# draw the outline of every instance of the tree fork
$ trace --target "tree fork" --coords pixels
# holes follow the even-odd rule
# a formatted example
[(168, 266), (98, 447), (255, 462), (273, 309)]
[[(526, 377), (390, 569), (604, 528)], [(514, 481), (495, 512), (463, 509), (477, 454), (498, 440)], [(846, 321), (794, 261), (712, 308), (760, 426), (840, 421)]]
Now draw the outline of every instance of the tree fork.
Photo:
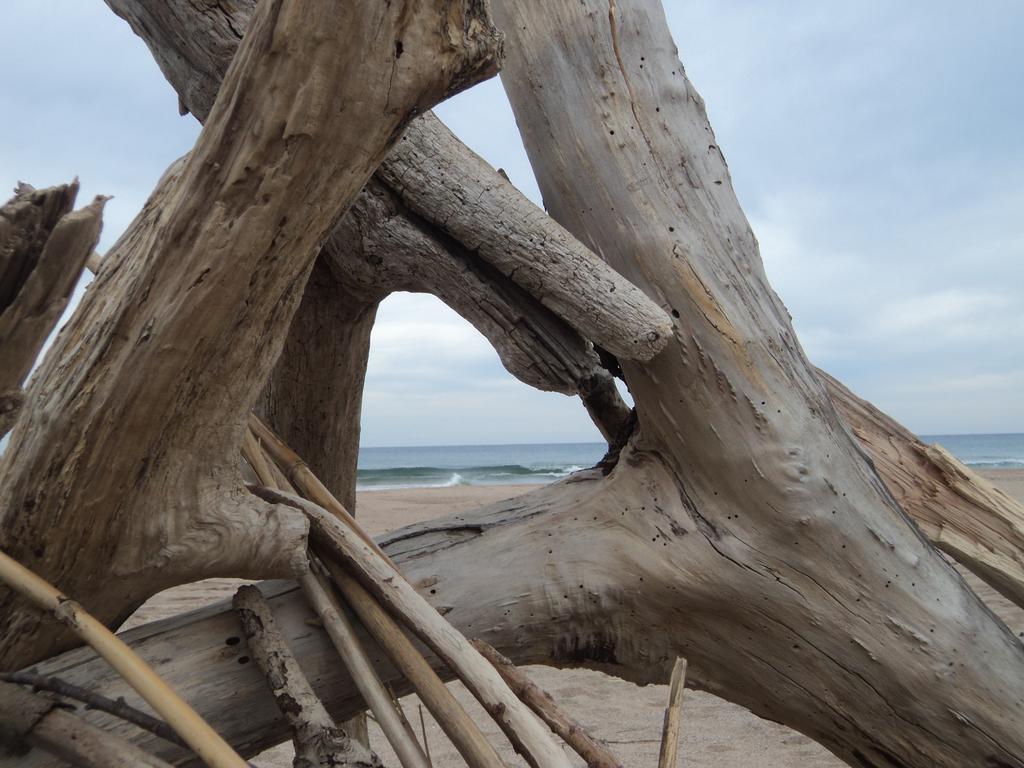
[[(371, 180), (348, 216), (343, 219), (327, 243), (326, 252), (344, 275), (339, 291), (365, 293), (367, 302), (378, 301), (395, 289), (428, 292), (438, 296), (489, 338), (509, 372), (532, 387), (580, 396), (604, 437), (613, 443), (629, 413), (588, 346), (595, 336), (577, 330), (538, 302), (532, 292), (560, 282), (555, 278), (518, 285), (474, 251), (480, 244), (494, 242), (504, 232), (505, 258), (515, 258), (527, 275), (541, 262), (540, 256), (579, 259), (580, 245), (547, 251), (548, 243), (564, 239), (564, 230), (553, 230), (542, 213), (464, 146), (433, 117), (418, 121), (384, 171)], [(938, 545), (1018, 604), (1024, 601), (1024, 553), (1020, 505), (991, 492), (989, 485), (956, 462), (937, 455), (910, 463), (925, 475), (918, 481), (897, 463), (878, 461), (876, 466), (899, 501)], [(250, 0), (219, 7), (222, 13), (203, 13), (193, 0), (153, 4), (137, 0), (108, 0), (108, 4), (145, 40), (166, 77), (200, 119), (204, 119), (254, 3)], [(877, 418), (862, 418), (851, 426), (870, 452), (887, 433), (904, 456), (922, 455), (907, 432), (876, 410)], [(861, 410), (847, 407), (849, 391), (828, 385), (844, 419), (856, 418)], [(300, 448), (321, 431), (291, 433), (287, 420), (279, 428), (289, 441)], [(348, 459), (319, 468), (328, 483)], [(928, 494), (899, 492), (911, 486), (932, 487), (937, 494), (930, 504)], [(337, 388), (334, 395), (347, 401), (350, 415), (355, 394)], [(454, 197), (473, 203), (452, 208), (453, 188), (462, 188)], [(436, 210), (454, 212), (456, 220), (450, 226)], [(324, 435), (328, 452), (339, 438)], [(949, 520), (943, 517), (947, 503), (953, 502)], [(351, 362), (358, 366), (362, 353), (353, 352)], [(624, 335), (639, 330), (631, 325), (620, 332)], [(597, 275), (591, 262), (584, 271)]]
[[(34, 419), (22, 421), (0, 465), (2, 547), (80, 600), (107, 623), (118, 624), (148, 596), (172, 584), (218, 574), (258, 577), (289, 573), (292, 554), (303, 546), (305, 523), (286, 510), (254, 501), (242, 486), (237, 457), (250, 411), (277, 357), (320, 245), (411, 119), (447, 95), (495, 72), (501, 43), (481, 4), (474, 1), (415, 0), (389, 5), (263, 0), (232, 64), (195, 149), (105, 260), (95, 283), (40, 370), (30, 394)], [(6, 593), (1, 604), (0, 664), (17, 667), (67, 646), (71, 639)], [(378, 40), (406, 40), (404, 55)]]

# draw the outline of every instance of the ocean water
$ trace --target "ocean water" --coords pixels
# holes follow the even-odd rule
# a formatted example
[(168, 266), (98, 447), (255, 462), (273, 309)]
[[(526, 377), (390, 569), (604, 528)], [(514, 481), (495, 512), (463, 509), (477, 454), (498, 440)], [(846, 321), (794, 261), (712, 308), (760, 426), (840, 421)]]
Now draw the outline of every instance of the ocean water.
[[(477, 446), (373, 447), (360, 449), (357, 485), (358, 490), (377, 490), (419, 487), (450, 487), (458, 485), (492, 485), (549, 483), (580, 469), (592, 466), (602, 457), (606, 449), (605, 443), (588, 443), (487, 445)], [(939, 443), (966, 464), (977, 469), (1024, 468), (1024, 434), (938, 435), (920, 436), (927, 443)]]
[(357, 479), (357, 490), (378, 490), (413, 487), (450, 487), (458, 485), (491, 485), (548, 483), (581, 469), (592, 466), (601, 459), (607, 449), (604, 443), (580, 443), (406, 447), (372, 447), (360, 449)]
[(968, 466), (977, 469), (1024, 469), (1024, 433), (1016, 434), (976, 434), (954, 435), (922, 435), (921, 440), (927, 443), (938, 443)]

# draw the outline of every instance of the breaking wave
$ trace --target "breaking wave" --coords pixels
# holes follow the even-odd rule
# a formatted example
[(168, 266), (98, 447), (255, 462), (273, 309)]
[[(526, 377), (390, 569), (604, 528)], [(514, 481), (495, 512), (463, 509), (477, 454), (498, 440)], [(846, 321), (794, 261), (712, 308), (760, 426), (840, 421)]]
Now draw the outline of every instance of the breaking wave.
[(510, 465), (445, 468), (424, 466), (371, 469), (359, 469), (357, 475), (357, 489), (362, 490), (377, 490), (419, 487), (450, 487), (465, 485), (540, 484), (557, 480), (583, 468), (576, 464), (532, 468), (517, 464)]

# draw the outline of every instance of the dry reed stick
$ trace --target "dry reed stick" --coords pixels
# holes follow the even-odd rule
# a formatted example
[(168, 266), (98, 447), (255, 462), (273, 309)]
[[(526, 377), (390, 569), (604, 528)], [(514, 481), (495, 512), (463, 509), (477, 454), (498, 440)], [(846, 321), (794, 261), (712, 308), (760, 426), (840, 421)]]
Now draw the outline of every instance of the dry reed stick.
[(251, 429), (247, 429), (243, 439), (242, 452), (243, 457), (254, 471), (260, 483), (264, 486), (281, 490), (263, 448)]
[(369, 633), (412, 686), (470, 768), (504, 768), (504, 763), (473, 720), (451, 693), (434, 670), (393, 619), (357, 581), (335, 562), (326, 559), (325, 563), (336, 586)]
[(432, 764), (428, 739), (425, 725), (425, 721), (423, 713), (423, 706), (418, 704), (418, 710), (422, 736), (425, 751), (428, 761)]
[(678, 657), (674, 665), (671, 677), (668, 705), (665, 712), (663, 734), (658, 764), (659, 768), (676, 768), (681, 720), (681, 707), (685, 683), (685, 678), (687, 662), (684, 658)]
[(246, 768), (246, 762), (133, 651), (102, 624), (43, 579), (0, 551), (0, 580), (58, 620), (76, 634), (110, 664), (175, 731), (204, 762), (213, 768)]
[(550, 695), (534, 683), (508, 659), (484, 641), (477, 639), (472, 641), (475, 648), (494, 666), (518, 697), (532, 710), (586, 762), (588, 768), (624, 768), (621, 760), (611, 752), (608, 746), (590, 735), (581, 724), (561, 711)]
[(430, 768), (427, 760), (418, 743), (409, 733), (363, 648), (343, 608), (332, 593), (330, 587), (314, 566), (300, 577), (300, 584), (323, 625), (364, 700), (369, 707), (404, 768)]
[(255, 414), (251, 413), (249, 419), (249, 427), (268, 455), (282, 471), (289, 482), (293, 485), (300, 495), (318, 505), (343, 521), (367, 544), (383, 557), (388, 558), (372, 538), (360, 527), (348, 511), (321, 482), (303, 460), (274, 432)]

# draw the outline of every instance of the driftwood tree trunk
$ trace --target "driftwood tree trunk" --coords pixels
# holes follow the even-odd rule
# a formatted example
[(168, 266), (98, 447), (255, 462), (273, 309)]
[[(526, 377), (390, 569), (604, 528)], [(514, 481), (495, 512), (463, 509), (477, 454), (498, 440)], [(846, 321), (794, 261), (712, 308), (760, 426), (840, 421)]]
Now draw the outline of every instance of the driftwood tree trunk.
[[(758, 712), (810, 734), (852, 763), (866, 765), (1020, 765), (1024, 759), (1024, 649), (912, 526), (845, 427), (795, 337), (787, 312), (766, 281), (754, 236), (732, 191), (729, 173), (699, 97), (684, 72), (657, 0), (619, 2), (498, 0), (495, 14), (508, 37), (508, 60), (501, 74), (550, 214), (677, 318), (674, 337), (660, 355), (644, 365), (622, 362), (640, 420), (629, 463), (649, 465), (648, 479), (629, 495), (647, 509), (622, 511), (640, 530), (654, 526), (650, 544), (664, 547), (666, 571), (645, 581), (645, 593), (662, 589), (681, 619), (675, 642), (702, 683)], [(621, 466), (623, 486), (637, 483), (633, 466)]]
[[(77, 598), (101, 619), (117, 625), (148, 596), (167, 586), (211, 575), (265, 576), (290, 573), (290, 559), (303, 548), (305, 523), (290, 513), (252, 498), (242, 485), (236, 461), (249, 412), (275, 362), (320, 245), (412, 117), (455, 90), (495, 71), (498, 39), (479, 3), (420, 0), (391, 5), (263, 0), (229, 70), (197, 145), (110, 253), (76, 316), (58, 339), (27, 397), (34, 418), (20, 420), (0, 466), (2, 548)], [(67, 637), (6, 593), (0, 595), (0, 663), (13, 667), (45, 657), (69, 643)]]
[[(475, 326), (493, 344), (506, 368), (523, 382), (548, 391), (578, 395), (609, 442), (616, 442), (629, 413), (590, 346), (593, 341), (623, 358), (644, 360), (663, 346), (669, 319), (653, 305), (641, 309), (641, 293), (621, 279), (468, 149), (431, 115), (418, 119), (326, 243), (325, 257), (335, 265), (341, 295), (355, 294), (349, 311), (357, 312), (360, 303), (374, 304), (393, 290), (433, 292)], [(887, 428), (884, 413), (875, 419), (859, 408), (844, 406), (857, 400), (840, 383), (829, 381), (830, 394), (901, 504), (929, 536), (941, 530), (945, 540), (937, 543), (1010, 598), (1024, 603), (1024, 558), (1018, 544), (1023, 526), (1021, 505), (989, 491), (975, 478), (962, 479), (963, 468), (955, 463), (919, 461), (910, 473), (898, 462), (881, 460), (875, 449), (887, 443), (901, 456), (921, 455), (907, 430)], [(208, 115), (221, 80), (256, 0), (217, 4), (218, 13), (208, 13), (209, 3), (186, 0), (153, 3), (142, 0), (107, 0), (145, 41), (185, 107), (202, 120)], [(325, 352), (342, 369), (341, 355), (349, 357), (346, 378), (355, 383), (363, 354), (355, 342), (348, 353), (331, 341), (313, 340), (305, 333), (297, 335), (312, 352)], [(338, 433), (353, 446), (356, 421), (345, 417), (346, 428), (325, 437), (324, 453), (341, 452)], [(319, 458), (315, 449), (309, 455), (330, 486), (345, 462)], [(312, 444), (311, 434), (292, 430), (289, 419), (276, 426), (299, 448)], [(347, 400), (351, 417), (359, 396), (335, 385), (333, 396)], [(319, 399), (327, 392), (312, 371), (309, 397)], [(607, 306), (618, 315), (619, 328), (608, 327)], [(343, 326), (335, 331), (339, 337), (359, 334)], [(632, 340), (654, 338), (653, 344), (632, 344)], [(299, 367), (312, 353), (293, 359)]]
[[(279, 259), (252, 244), (207, 261), (169, 235), (194, 236), (216, 205), (189, 206), (200, 225), (172, 224), (185, 199), (174, 173), (141, 221), (109, 258), (73, 332), (92, 368), (84, 368), (65, 345), (33, 397), (71, 431), (69, 443), (44, 451), (38, 427), (15, 430), (29, 457), (3, 468), (15, 480), (3, 532), (25, 558), (64, 586), (111, 600), (110, 622), (157, 585), (203, 575), (288, 571), (280, 534), (254, 528), (279, 518), (297, 547), (304, 532), (284, 512), (241, 492), (233, 462), (245, 417), (284, 343), (284, 359), (263, 395), (264, 409), (325, 473), (341, 495), (351, 492), (353, 437), (328, 433), (312, 414), (351, 419), (358, 407), (371, 307), (391, 289), (434, 291), (483, 330), (514, 374), (535, 386), (582, 395), (608, 437), (632, 430), (604, 466), (512, 501), (390, 535), (384, 544), (414, 584), (430, 585), (430, 600), (466, 635), (481, 637), (516, 662), (595, 667), (636, 682), (665, 682), (678, 655), (690, 660), (688, 681), (803, 731), (860, 767), (1024, 766), (1024, 651), (905, 516), (889, 489), (943, 533), (943, 510), (915, 485), (930, 468), (878, 461), (887, 488), (837, 413), (824, 385), (799, 348), (784, 308), (771, 291), (699, 98), (686, 78), (656, 1), (505, 0), (499, 9), (510, 53), (504, 79), (548, 207), (567, 232), (537, 213), (430, 118), (420, 119), (340, 221), (343, 205), (314, 206), (310, 185), (273, 212), (286, 218)], [(136, 648), (247, 756), (286, 737), (288, 730), (253, 665), (235, 664), (224, 642), (238, 632), (231, 612), (213, 609), (128, 633)], [(108, 0), (147, 41), (187, 107), (213, 128), (233, 81), (230, 60), (253, 4), (182, 1)], [(1000, 532), (999, 563), (961, 542), (948, 546), (1012, 592), (1019, 580), (1014, 510), (996, 496), (976, 493), (969, 477), (957, 495), (958, 534), (984, 543)], [(300, 662), (328, 671), (313, 684), (333, 715), (346, 718), (364, 707), (292, 588), (269, 584), (276, 614)], [(62, 537), (80, 535), (80, 514), (99, 516), (101, 532), (130, 520), (102, 568), (73, 560)], [(61, 640), (10, 603), (0, 609), (17, 620), (7, 662), (32, 660), (61, 646)], [(118, 695), (119, 684), (83, 650), (42, 663), (41, 670)], [(838, 403), (865, 445), (886, 434), (911, 442), (876, 416)], [(29, 513), (42, 507), (41, 526), (65, 516), (74, 523), (56, 539), (60, 552), (30, 552), (27, 542), (44, 540)], [(623, 372), (638, 406), (630, 420), (591, 342), (602, 348), (604, 365)], [(200, 172), (223, 173), (202, 162), (210, 143), (202, 141), (188, 163), (189, 197), (205, 193)], [(284, 336), (321, 237), (332, 229), (311, 286), (287, 341)], [(401, 66), (431, 74), (430, 49), (404, 40)], [(366, 68), (399, 68), (389, 46), (368, 46)], [(193, 305), (194, 279), (238, 298)], [(167, 759), (182, 761), (179, 748), (129, 734)], [(319, 196), (352, 200), (359, 185), (336, 185)], [(137, 436), (143, 411), (160, 415), (161, 427)], [(335, 69), (338, 89), (355, 89), (358, 76)], [(353, 42), (366, 42), (357, 20), (340, 26)], [(331, 308), (330, 269), (345, 290)], [(131, 444), (119, 447), (106, 423), (128, 432)], [(127, 546), (139, 550), (134, 570), (120, 561)], [(116, 449), (126, 456), (108, 468), (99, 456)], [(334, 389), (328, 371), (346, 367), (353, 364)], [(338, 345), (314, 333), (331, 323)], [(376, 660), (384, 680), (396, 680), (386, 661)], [(167, 341), (186, 336), (190, 345), (182, 352)], [(130, 735), (99, 713), (92, 720)], [(260, 190), (250, 186), (238, 194), (252, 202)], [(319, 168), (303, 171), (327, 187)], [(291, 396), (309, 401), (288, 412)], [(624, 308), (617, 322), (606, 307)]]

